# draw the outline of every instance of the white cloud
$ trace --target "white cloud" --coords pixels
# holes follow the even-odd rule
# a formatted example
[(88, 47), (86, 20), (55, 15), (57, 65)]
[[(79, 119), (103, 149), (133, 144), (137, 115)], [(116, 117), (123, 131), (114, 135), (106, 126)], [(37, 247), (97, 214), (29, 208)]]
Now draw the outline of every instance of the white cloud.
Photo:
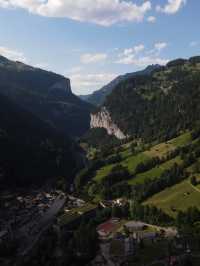
[(9, 48), (2, 46), (0, 46), (0, 55), (1, 55), (11, 60), (24, 62), (25, 63), (27, 61), (26, 58), (23, 53)]
[(158, 5), (156, 8), (156, 9), (158, 12), (162, 12), (168, 14), (174, 14), (176, 13), (186, 4), (187, 0), (168, 0), (167, 4), (163, 7), (162, 7)]
[(22, 8), (28, 10), (29, 12), (49, 17), (64, 17), (68, 18), (82, 22), (89, 22), (97, 24), (104, 26), (109, 26), (121, 22), (141, 22), (144, 18), (145, 14), (151, 9), (151, 2), (146, 0), (142, 5), (136, 4), (129, 0), (0, 0), (0, 6), (6, 8)]
[(133, 49), (131, 48), (127, 48), (129, 49), (125, 49), (123, 53), (123, 54), (127, 56), (128, 55), (133, 53)]
[(141, 52), (145, 49), (145, 46), (142, 44), (138, 44), (140, 45), (137, 45), (132, 48), (130, 48), (124, 49), (123, 53), (119, 54), (119, 57), (124, 56), (132, 55), (133, 54), (135, 55)]
[(159, 43), (155, 43), (154, 46), (155, 50), (157, 50), (159, 52), (167, 47), (167, 43), (165, 42), (157, 42)]
[(102, 53), (98, 53), (94, 54), (86, 53), (88, 54), (83, 54), (80, 59), (81, 63), (86, 64), (92, 63), (96, 63), (101, 62), (106, 60), (108, 56), (106, 55), (108, 54)]
[(135, 47), (135, 49), (131, 48), (129, 49), (125, 49), (124, 52), (118, 55), (119, 59), (114, 63), (129, 65), (130, 64), (139, 67), (144, 67), (152, 64), (156, 64), (165, 65), (169, 60), (160, 57), (160, 54), (163, 49), (167, 47), (167, 43), (163, 42), (159, 42), (154, 44), (154, 48), (150, 50), (145, 50), (145, 49), (144, 45), (140, 45)]
[(191, 43), (190, 41), (190, 45), (189, 43), (190, 47), (195, 47), (199, 45), (200, 44), (196, 41), (192, 41)]
[(156, 17), (152, 16), (149, 16), (147, 19), (147, 21), (151, 23), (155, 23), (156, 21)]
[(145, 48), (143, 44), (142, 44), (135, 46), (133, 49), (134, 53), (137, 54), (143, 51)]
[(128, 65), (130, 64), (139, 67), (145, 67), (149, 65), (155, 64), (164, 65), (169, 61), (168, 59), (164, 59), (156, 56), (142, 56), (135, 58), (134, 56), (130, 55), (130, 56), (123, 58), (122, 58), (116, 62), (119, 64), (123, 64)]
[(78, 94), (85, 94), (90, 93), (96, 89), (99, 88), (113, 80), (118, 75), (114, 73), (95, 73), (89, 74), (81, 73), (77, 73), (69, 76), (72, 84), (73, 91)]

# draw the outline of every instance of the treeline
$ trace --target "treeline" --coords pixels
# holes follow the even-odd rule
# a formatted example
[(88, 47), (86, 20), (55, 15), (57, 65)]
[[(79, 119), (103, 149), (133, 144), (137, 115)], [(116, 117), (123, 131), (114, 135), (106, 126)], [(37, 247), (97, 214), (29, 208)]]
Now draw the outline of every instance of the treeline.
[(178, 227), (179, 233), (187, 239), (189, 239), (193, 242), (195, 240), (197, 240), (199, 247), (200, 245), (200, 210), (196, 207), (190, 207), (189, 209), (183, 212), (184, 211), (179, 211), (177, 215), (176, 220), (175, 222), (177, 227)]
[(88, 145), (93, 147), (99, 150), (99, 152), (98, 157), (105, 156), (109, 155), (111, 150), (115, 147), (120, 145), (123, 144), (123, 140), (120, 140), (115, 137), (116, 136), (108, 135), (106, 129), (102, 128), (92, 128), (81, 138), (80, 142), (83, 142), (88, 144)]
[(89, 187), (86, 187), (86, 190), (89, 190), (89, 193), (91, 197), (95, 197), (97, 193), (103, 199), (109, 200), (114, 198), (118, 198), (122, 196), (124, 196), (129, 197), (130, 193), (130, 187), (127, 182), (127, 180), (131, 178), (131, 176), (127, 168), (119, 164), (118, 164), (114, 166), (113, 167), (110, 172), (101, 182), (97, 182), (93, 180), (89, 183)]
[(154, 179), (146, 181), (142, 184), (137, 184), (133, 186), (132, 187), (132, 193), (134, 197), (135, 198), (140, 202), (141, 202), (145, 200), (155, 194), (163, 190), (168, 187), (170, 187), (180, 182), (186, 178), (187, 174), (183, 171), (183, 167), (180, 166), (176, 164), (174, 164), (174, 165), (170, 170), (166, 170), (161, 176), (159, 179)]
[(83, 220), (78, 229), (73, 233), (72, 237), (68, 243), (67, 246), (67, 256), (65, 259), (65, 265), (87, 265), (95, 256), (99, 248), (99, 242), (98, 235), (96, 229), (96, 223), (92, 221), (91, 222), (87, 222)]
[(134, 220), (139, 220), (150, 224), (161, 225), (169, 225), (174, 223), (173, 218), (172, 218), (166, 214), (160, 209), (157, 208), (153, 206), (144, 206), (135, 200), (132, 200), (130, 204), (130, 218)]
[(148, 160), (140, 163), (138, 164), (135, 170), (134, 175), (147, 171), (153, 168), (157, 165), (163, 162), (163, 160), (158, 157), (154, 157), (154, 158)]
[[(97, 170), (104, 166), (111, 164), (115, 164), (120, 162), (122, 160), (121, 155), (117, 153), (116, 155), (109, 156), (108, 158), (104, 159), (95, 159), (90, 161), (87, 167), (81, 170), (76, 176), (74, 182), (76, 190), (79, 191), (87, 184), (87, 182), (91, 180), (95, 175)], [(115, 169), (114, 172), (116, 172)]]

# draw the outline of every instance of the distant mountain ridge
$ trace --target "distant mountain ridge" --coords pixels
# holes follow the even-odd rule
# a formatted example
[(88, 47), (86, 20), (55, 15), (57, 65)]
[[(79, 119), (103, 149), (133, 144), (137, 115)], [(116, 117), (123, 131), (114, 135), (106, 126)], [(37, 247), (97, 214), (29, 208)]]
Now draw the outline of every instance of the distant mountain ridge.
[(62, 133), (75, 137), (83, 134), (89, 129), (90, 113), (92, 107), (91, 105), (83, 101), (72, 93), (69, 79), (55, 73), (32, 67), (19, 62), (15, 62), (7, 59), (7, 58), (0, 56), (0, 93), (6, 96), (21, 107), (37, 116), (44, 121), (45, 121)]
[[(200, 109), (199, 105), (200, 97), (200, 57), (196, 56), (189, 59), (177, 59), (170, 62), (165, 66), (161, 67), (154, 71), (149, 75), (138, 75), (130, 77), (120, 82), (106, 99), (102, 106), (92, 113), (91, 128), (106, 127), (107, 133), (116, 135), (119, 130), (126, 136), (132, 136), (136, 138), (142, 138), (148, 141), (169, 139), (175, 136), (183, 130), (193, 128), (196, 123), (200, 121)], [(106, 111), (110, 120), (106, 121), (102, 121), (106, 117), (102, 114)], [(115, 125), (116, 133), (112, 126)]]
[(152, 73), (152, 71), (153, 71), (161, 67), (160, 65), (149, 65), (143, 70), (131, 73), (128, 73), (124, 75), (121, 75), (116, 78), (108, 84), (103, 87), (99, 90), (96, 91), (89, 95), (81, 95), (80, 97), (81, 99), (90, 103), (94, 105), (98, 106), (102, 105), (106, 98), (113, 90), (119, 83), (125, 80), (138, 75), (148, 75)]

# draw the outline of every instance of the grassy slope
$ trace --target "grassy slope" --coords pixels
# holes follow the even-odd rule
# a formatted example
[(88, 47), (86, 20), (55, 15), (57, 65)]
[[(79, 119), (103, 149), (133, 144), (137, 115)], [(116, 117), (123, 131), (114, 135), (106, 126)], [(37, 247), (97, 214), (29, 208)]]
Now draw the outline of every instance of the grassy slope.
[[(173, 139), (170, 141), (156, 145), (151, 148), (147, 151), (142, 152), (136, 155), (131, 155), (130, 146), (131, 145), (126, 145), (124, 150), (125, 151), (121, 152), (122, 158), (121, 164), (124, 166), (128, 167), (130, 173), (134, 173), (136, 167), (139, 163), (144, 162), (150, 158), (157, 157), (155, 156), (161, 157), (167, 155), (168, 152), (172, 151), (177, 147), (183, 146), (189, 142), (191, 138), (190, 133), (184, 133), (178, 137)], [(137, 176), (135, 179), (130, 181), (130, 184), (135, 183), (136, 179), (138, 181), (141, 176), (142, 182), (147, 179), (150, 178), (159, 177), (165, 169), (169, 169), (171, 164), (172, 165), (176, 162), (180, 162), (178, 161), (180, 160), (176, 159), (165, 163), (159, 167), (154, 168), (149, 171)], [(94, 178), (95, 181), (100, 182), (105, 177), (109, 174), (112, 168), (115, 164), (111, 164), (101, 168), (97, 171), (96, 175)]]
[[(200, 200), (200, 189), (197, 187), (195, 187), (191, 184), (189, 179), (188, 179), (170, 188), (168, 188), (148, 199), (144, 204), (149, 205), (154, 205), (164, 210), (165, 212), (174, 217), (178, 211), (182, 210), (183, 211), (192, 206), (199, 206)], [(177, 210), (175, 211), (172, 210)]]
[[(189, 166), (186, 171), (190, 173), (190, 177), (186, 180), (182, 181), (181, 183), (177, 184), (170, 188), (168, 188), (156, 194), (143, 203), (148, 205), (154, 205), (162, 209), (167, 213), (172, 216), (176, 216), (176, 212), (182, 210), (182, 211), (186, 210), (190, 207), (195, 206), (199, 206), (200, 208), (199, 202), (200, 204), (200, 184), (196, 186), (196, 187), (191, 184), (190, 180), (192, 175), (196, 176), (197, 179), (200, 183), (200, 175), (199, 173), (195, 173), (195, 170), (194, 165)], [(173, 211), (172, 208), (176, 210), (176, 211)]]
[(181, 164), (181, 160), (179, 156), (176, 157), (164, 163), (157, 167), (155, 167), (150, 170), (137, 175), (136, 177), (128, 181), (130, 182), (127, 182), (131, 185), (134, 185), (138, 183), (144, 183), (144, 181), (148, 179), (152, 179), (152, 180), (156, 179), (160, 177), (164, 171), (170, 169), (175, 163), (180, 164)]
[[(150, 158), (143, 153), (139, 153), (139, 154), (135, 156), (131, 156), (121, 162), (122, 165), (127, 167), (130, 172), (133, 173), (136, 167), (139, 163), (144, 162), (144, 161), (149, 159)], [(99, 170), (98, 170), (96, 175), (94, 179), (96, 181), (100, 181), (107, 175), (108, 175), (114, 165), (117, 165), (115, 164), (111, 164), (104, 167), (103, 167)]]
[[(161, 192), (156, 194), (143, 203), (149, 205), (154, 205), (162, 209), (171, 216), (175, 217), (178, 210), (185, 210), (189, 207), (194, 206), (199, 206), (200, 200), (200, 184), (195, 187), (190, 183), (190, 177), (180, 183), (166, 189)], [(169, 152), (174, 150), (175, 148), (183, 146), (191, 142), (191, 136), (189, 132), (183, 134), (178, 137), (166, 142), (161, 143), (154, 146), (148, 150), (140, 153), (136, 155), (131, 155), (130, 145), (126, 145), (121, 153), (122, 157), (122, 161), (121, 164), (128, 167), (129, 170), (132, 174), (138, 164), (156, 156), (160, 157), (166, 156)], [(146, 180), (159, 178), (164, 171), (171, 168), (174, 163), (180, 164), (182, 162), (180, 157), (178, 156), (148, 171), (139, 174), (128, 182), (131, 186), (137, 183), (142, 183)], [(94, 179), (99, 182), (108, 174), (114, 165), (112, 164), (107, 166), (103, 167), (98, 171)], [(194, 166), (192, 164), (187, 170), (191, 175), (195, 174), (194, 170)], [(200, 174), (196, 175), (200, 182)]]
[[(159, 193), (148, 199), (144, 204), (154, 205), (162, 209), (167, 213), (172, 216), (176, 216), (176, 210), (185, 210), (191, 206), (198, 206), (200, 202), (200, 184), (196, 188), (192, 186), (189, 179), (188, 179), (170, 188), (166, 189)], [(134, 156), (131, 153), (130, 146), (128, 145), (124, 146), (124, 150), (121, 152), (122, 158), (121, 164), (128, 167), (129, 170), (132, 174), (138, 164), (156, 156), (160, 157), (166, 156), (169, 152), (174, 150), (175, 148), (183, 146), (191, 142), (191, 136), (189, 132), (183, 134), (178, 137), (166, 142), (161, 143), (154, 146), (148, 150), (140, 153)], [(164, 171), (171, 168), (175, 162), (179, 164), (182, 162), (180, 157), (178, 156), (170, 160), (169, 160), (162, 164), (138, 175), (132, 179), (128, 181), (129, 185), (133, 185), (137, 183), (142, 183), (150, 179), (155, 179), (159, 178)], [(94, 179), (99, 182), (108, 174), (114, 165), (112, 164), (101, 168), (97, 173)], [(187, 170), (192, 174), (194, 174), (194, 167), (190, 166)], [(200, 174), (198, 177), (200, 181)]]

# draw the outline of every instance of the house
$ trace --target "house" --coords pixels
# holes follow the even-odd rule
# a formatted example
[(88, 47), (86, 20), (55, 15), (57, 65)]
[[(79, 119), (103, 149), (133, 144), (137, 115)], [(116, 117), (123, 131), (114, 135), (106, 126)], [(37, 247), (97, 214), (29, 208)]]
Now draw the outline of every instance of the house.
[(133, 233), (134, 232), (143, 230), (143, 229), (145, 225), (144, 223), (135, 221), (131, 221), (127, 223), (126, 222), (125, 226), (128, 230), (128, 231)]
[(117, 218), (113, 218), (111, 219), (106, 222), (101, 224), (97, 227), (97, 231), (100, 237), (102, 238), (106, 238), (110, 236), (119, 226), (120, 222), (119, 224), (120, 220)]
[(127, 200), (122, 198), (118, 198), (118, 199), (113, 200), (113, 205), (118, 206), (122, 206), (126, 205), (127, 201)]

